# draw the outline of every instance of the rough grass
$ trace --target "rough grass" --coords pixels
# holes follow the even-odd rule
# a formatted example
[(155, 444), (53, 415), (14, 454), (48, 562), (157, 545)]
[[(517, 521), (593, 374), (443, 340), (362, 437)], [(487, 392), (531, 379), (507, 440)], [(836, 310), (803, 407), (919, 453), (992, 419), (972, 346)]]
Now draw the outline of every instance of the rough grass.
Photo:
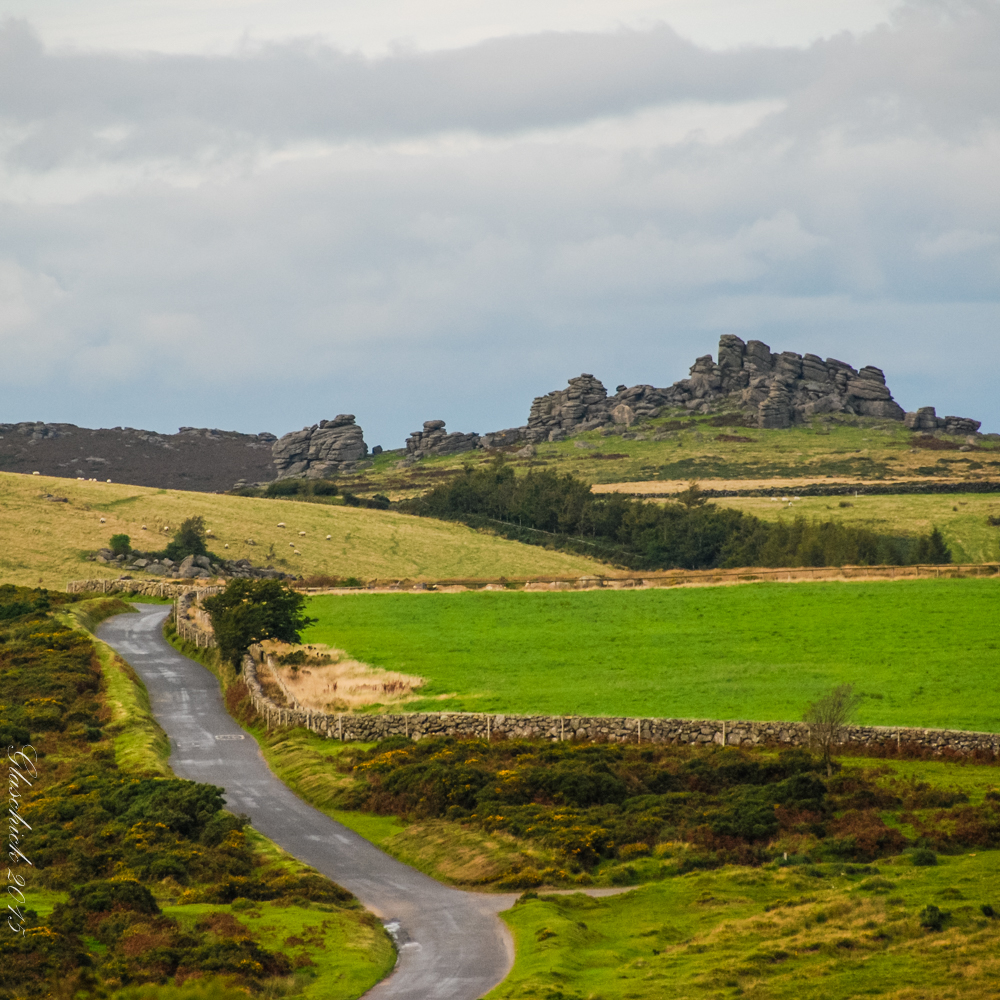
[[(61, 589), (69, 579), (117, 577), (122, 571), (83, 560), (83, 555), (108, 544), (112, 534), (127, 533), (136, 549), (161, 550), (171, 537), (162, 527), (177, 528), (186, 517), (201, 515), (214, 535), (209, 548), (230, 558), (248, 558), (257, 565), (268, 565), (301, 575), (432, 580), (449, 578), (585, 574), (602, 567), (590, 560), (490, 536), (459, 525), (390, 512), (139, 487), (0, 473), (0, 580), (25, 585)], [(69, 503), (55, 503), (42, 498), (48, 493), (68, 498)], [(302, 556), (294, 556), (290, 541)]]
[[(321, 904), (289, 905), (283, 903), (238, 901), (233, 904), (196, 904), (173, 905), (161, 900), (162, 913), (188, 928), (214, 915), (225, 915), (245, 926), (270, 949), (285, 953), (296, 967), (294, 974), (286, 979), (266, 983), (261, 995), (311, 1000), (355, 1000), (391, 971), (395, 962), (395, 951), (380, 924), (372, 915), (349, 912)], [(114, 1000), (245, 1000), (248, 991), (209, 974), (205, 978), (191, 979), (180, 985), (169, 983), (127, 987), (113, 994)]]
[(807, 703), (838, 683), (853, 682), (864, 695), (857, 722), (1000, 731), (1000, 696), (994, 680), (1000, 656), (995, 617), (1000, 588), (996, 580), (923, 580), (879, 583), (762, 584), (723, 588), (545, 593), (323, 595), (311, 599), (308, 612), (319, 619), (303, 639), (335, 645), (368, 664), (425, 676), (427, 683), (410, 709), (763, 720), (799, 720)]
[[(640, 888), (621, 896), (592, 899), (581, 894), (527, 899), (503, 915), (516, 937), (516, 960), (510, 976), (487, 996), (492, 1000), (515, 998), (676, 998), (750, 996), (764, 1000), (808, 997), (843, 998), (873, 995), (899, 999), (996, 997), (999, 968), (1000, 920), (983, 917), (978, 906), (1000, 900), (1000, 852), (991, 851), (942, 859), (937, 867), (914, 867), (905, 855), (878, 863), (877, 871), (833, 866), (752, 869), (731, 867), (708, 873), (694, 873)], [(940, 933), (921, 928), (919, 914), (930, 903), (952, 914)]]

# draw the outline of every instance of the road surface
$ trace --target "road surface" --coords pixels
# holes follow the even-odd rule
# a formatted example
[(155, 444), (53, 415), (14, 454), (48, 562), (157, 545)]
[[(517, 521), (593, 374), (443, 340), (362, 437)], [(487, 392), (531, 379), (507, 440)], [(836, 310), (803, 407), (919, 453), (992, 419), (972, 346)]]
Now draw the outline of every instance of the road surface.
[(254, 828), (349, 891), (381, 919), (396, 941), (399, 959), (393, 973), (365, 994), (366, 1000), (476, 1000), (505, 978), (513, 962), (513, 939), (496, 913), (512, 905), (517, 895), (487, 895), (451, 889), (385, 854), (371, 843), (303, 801), (270, 771), (255, 741), (227, 714), (216, 677), (201, 665), (177, 652), (162, 636), (162, 625), (170, 610), (167, 606), (136, 604), (139, 614), (121, 614), (102, 623), (97, 634), (133, 666), (147, 687), (153, 713), (171, 740), (170, 766), (177, 776), (224, 787), (227, 809), (249, 815)]

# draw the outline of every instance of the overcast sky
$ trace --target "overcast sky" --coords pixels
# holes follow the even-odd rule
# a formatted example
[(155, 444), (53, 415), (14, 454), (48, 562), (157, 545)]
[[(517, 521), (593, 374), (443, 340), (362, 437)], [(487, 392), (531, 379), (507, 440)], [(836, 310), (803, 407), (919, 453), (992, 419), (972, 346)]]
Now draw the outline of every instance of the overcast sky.
[(462, 0), (281, 0), (0, 0), (0, 421), (35, 419), (173, 431), (182, 424), (282, 433), (342, 412), (356, 413), (370, 445), (397, 446), (426, 419), (446, 419), (449, 429), (484, 432), (525, 422), (531, 399), (589, 371), (608, 385), (674, 382), (725, 333), (883, 369), (899, 403), (983, 419), (985, 431), (1000, 428), (1000, 2), (852, 0)]

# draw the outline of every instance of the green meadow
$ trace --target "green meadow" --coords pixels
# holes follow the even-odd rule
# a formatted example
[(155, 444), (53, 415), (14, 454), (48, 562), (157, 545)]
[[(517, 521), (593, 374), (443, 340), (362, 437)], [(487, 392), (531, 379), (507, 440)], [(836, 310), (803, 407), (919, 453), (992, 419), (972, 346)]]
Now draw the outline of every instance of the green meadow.
[(415, 711), (444, 710), (762, 720), (799, 720), (806, 704), (836, 684), (852, 682), (865, 697), (856, 717), (860, 723), (1000, 731), (1000, 695), (996, 683), (1000, 644), (997, 634), (1000, 587), (996, 581), (968, 579), (871, 583), (759, 584), (730, 587), (546, 593), (490, 592), (316, 596), (308, 611), (320, 621), (303, 634), (303, 641), (329, 643), (372, 665), (422, 676), (427, 681), (408, 708)]

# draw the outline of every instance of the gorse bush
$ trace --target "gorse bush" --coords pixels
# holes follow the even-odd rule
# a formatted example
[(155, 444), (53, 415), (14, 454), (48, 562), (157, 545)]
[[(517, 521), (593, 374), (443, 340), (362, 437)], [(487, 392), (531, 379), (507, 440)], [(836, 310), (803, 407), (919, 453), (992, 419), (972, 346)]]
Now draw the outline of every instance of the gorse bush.
[(533, 470), (520, 478), (500, 457), (487, 468), (467, 468), (459, 477), (399, 506), (413, 514), (461, 521), (475, 527), (486, 528), (524, 542), (562, 547), (636, 569), (679, 568), (696, 569), (750, 566), (801, 566), (898, 564), (950, 561), (951, 557), (937, 529), (929, 537), (891, 536), (839, 522), (817, 522), (799, 518), (791, 522), (768, 522), (736, 510), (708, 503), (693, 483), (675, 504), (660, 504), (630, 499), (619, 494), (593, 495), (588, 484), (570, 475)]
[(866, 862), (904, 850), (906, 839), (883, 820), (883, 811), (905, 812), (921, 838), (956, 848), (963, 843), (1000, 846), (1000, 805), (989, 801), (977, 809), (958, 802), (954, 809), (914, 815), (901, 797), (877, 784), (878, 774), (856, 770), (826, 779), (824, 759), (799, 748), (773, 754), (730, 747), (645, 746), (509, 741), (462, 740), (440, 737), (413, 742), (395, 736), (370, 749), (345, 756), (339, 766), (354, 779), (338, 793), (338, 806), (413, 819), (443, 818), (540, 842), (554, 851), (568, 872), (581, 872), (611, 857), (625, 862), (650, 853), (662, 841), (692, 844), (675, 864), (676, 873), (729, 862), (762, 863), (792, 847), (792, 864), (811, 861)]
[(308, 899), (341, 906), (357, 905), (346, 891), (311, 871), (264, 863), (251, 848), (244, 828), (248, 819), (225, 812), (222, 788), (180, 779), (134, 777), (120, 772), (103, 721), (100, 666), (90, 636), (54, 620), (49, 608), (71, 604), (78, 596), (7, 586), (0, 586), (0, 734), (4, 747), (34, 746), (39, 763), (30, 787), (21, 787), (20, 811), (30, 828), (25, 845), (31, 864), (15, 868), (27, 877), (26, 897), (37, 887), (68, 893), (44, 921), (24, 907), (25, 934), (0, 934), (0, 996), (40, 1000), (48, 996), (72, 996), (85, 986), (90, 996), (108, 996), (108, 989), (210, 972), (225, 975), (233, 988), (257, 990), (268, 977), (290, 974), (291, 961), (247, 935), (235, 940), (213, 926), (191, 929), (162, 914), (152, 891), (167, 889), (191, 902), (224, 903), (239, 897), (256, 900)]

